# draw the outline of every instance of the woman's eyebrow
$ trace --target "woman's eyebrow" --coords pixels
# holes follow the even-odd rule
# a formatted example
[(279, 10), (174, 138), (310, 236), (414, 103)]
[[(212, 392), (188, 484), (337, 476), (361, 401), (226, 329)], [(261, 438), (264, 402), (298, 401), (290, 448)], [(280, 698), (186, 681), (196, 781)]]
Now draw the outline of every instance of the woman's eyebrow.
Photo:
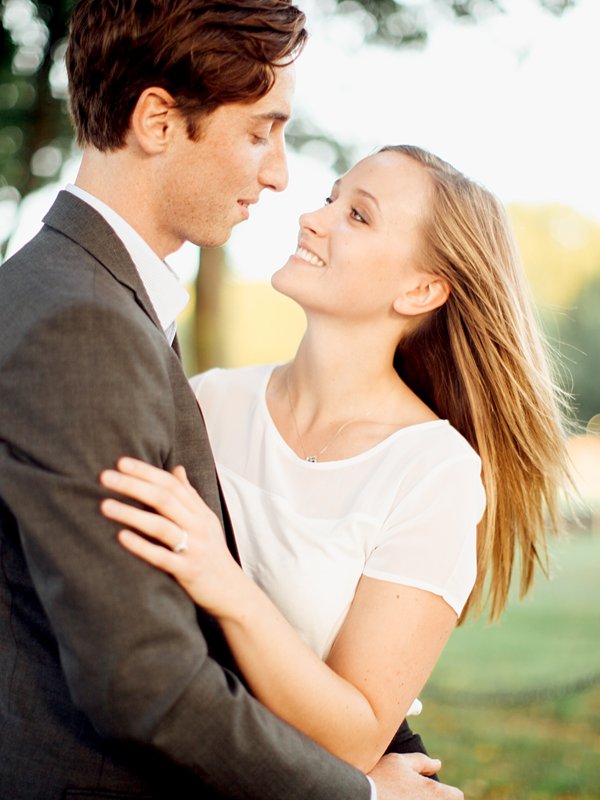
[(377, 198), (369, 192), (361, 188), (356, 188), (357, 193), (363, 196), (372, 201), (379, 211), (381, 211)]
[[(381, 213), (381, 209), (377, 199), (375, 196), (366, 190), (361, 188), (356, 188), (355, 191), (359, 194), (371, 200)], [(341, 187), (342, 182), (342, 178), (338, 178), (333, 184), (332, 188), (332, 192)]]

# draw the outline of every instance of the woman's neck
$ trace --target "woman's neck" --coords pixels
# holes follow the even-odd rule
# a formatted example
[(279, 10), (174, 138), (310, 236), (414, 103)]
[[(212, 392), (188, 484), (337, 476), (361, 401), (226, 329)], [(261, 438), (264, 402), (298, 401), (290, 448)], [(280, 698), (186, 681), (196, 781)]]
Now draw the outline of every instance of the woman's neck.
[(293, 362), (274, 371), (267, 390), (267, 404), (272, 418), (282, 437), (300, 457), (323, 461), (344, 459), (368, 450), (401, 427), (432, 420), (437, 418), (399, 377), (393, 367), (396, 338), (388, 332), (386, 348), (386, 331), (374, 324), (348, 325), (326, 319), (314, 321), (309, 318), (307, 329)]
[(303, 417), (305, 424), (314, 423), (321, 419), (327, 421), (369, 414), (373, 406), (389, 395), (392, 389), (396, 390), (401, 382), (393, 368), (393, 347), (385, 348), (380, 342), (372, 341), (376, 337), (353, 336), (349, 330), (324, 330), (322, 325), (317, 331), (309, 325), (297, 352), (287, 371), (286, 386), (299, 416)]

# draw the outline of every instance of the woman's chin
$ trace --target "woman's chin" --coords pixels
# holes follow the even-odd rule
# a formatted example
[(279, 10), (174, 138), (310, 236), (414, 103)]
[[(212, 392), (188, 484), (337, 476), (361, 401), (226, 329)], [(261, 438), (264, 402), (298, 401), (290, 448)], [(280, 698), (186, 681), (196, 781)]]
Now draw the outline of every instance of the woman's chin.
[(294, 295), (294, 284), (297, 283), (292, 274), (290, 274), (289, 261), (285, 264), (274, 273), (271, 278), (271, 284), (276, 291), (293, 299), (296, 299)]

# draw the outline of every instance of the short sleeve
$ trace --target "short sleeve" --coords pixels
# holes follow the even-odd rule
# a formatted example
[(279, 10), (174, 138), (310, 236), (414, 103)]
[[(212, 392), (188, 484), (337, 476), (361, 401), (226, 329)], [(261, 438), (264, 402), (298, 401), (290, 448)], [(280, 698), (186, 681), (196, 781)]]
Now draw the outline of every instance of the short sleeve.
[(363, 572), (365, 576), (419, 588), (441, 596), (460, 615), (474, 585), (476, 577), (476, 529), (485, 507), (485, 495), (481, 479), (479, 459), (474, 452), (445, 460), (420, 478), (406, 491), (400, 493), (382, 531), (380, 539), (369, 555)]

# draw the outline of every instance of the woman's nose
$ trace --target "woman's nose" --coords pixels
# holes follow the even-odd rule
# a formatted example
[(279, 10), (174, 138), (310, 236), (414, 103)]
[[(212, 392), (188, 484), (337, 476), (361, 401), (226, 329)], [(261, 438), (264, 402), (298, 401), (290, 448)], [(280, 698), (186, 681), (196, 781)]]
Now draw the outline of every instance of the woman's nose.
[(325, 206), (313, 211), (307, 212), (301, 215), (299, 219), (300, 229), (308, 230), (317, 235), (322, 235), (325, 231), (325, 216), (323, 213), (328, 206)]

